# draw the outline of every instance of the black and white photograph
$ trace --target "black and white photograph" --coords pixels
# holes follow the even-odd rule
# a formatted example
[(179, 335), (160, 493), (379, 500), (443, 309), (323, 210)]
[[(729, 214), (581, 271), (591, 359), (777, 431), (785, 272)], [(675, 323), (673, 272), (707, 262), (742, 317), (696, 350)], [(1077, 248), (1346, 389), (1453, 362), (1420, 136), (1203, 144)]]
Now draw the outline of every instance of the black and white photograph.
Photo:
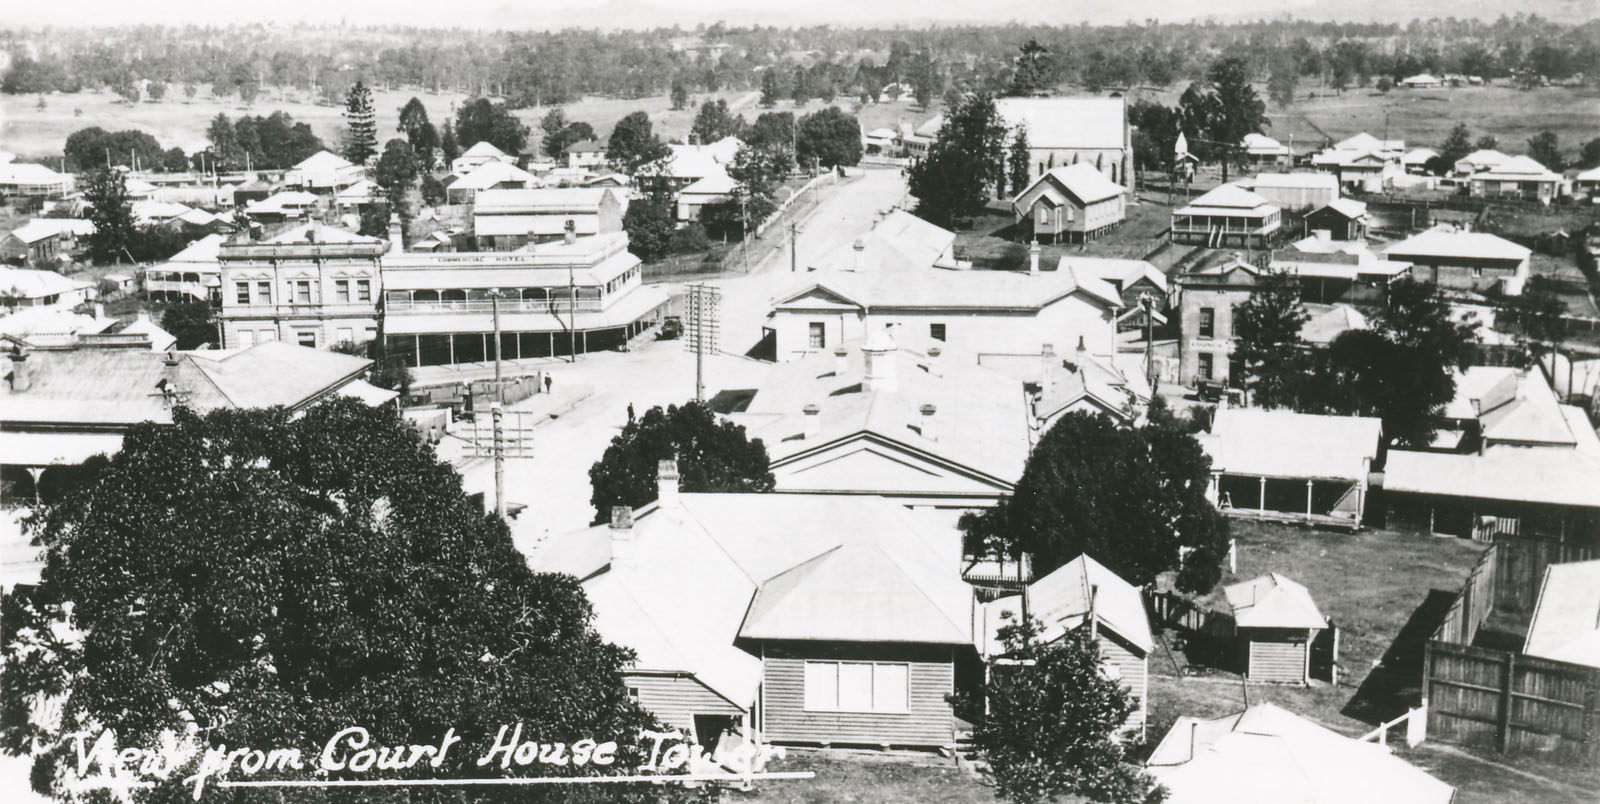
[(0, 803), (38, 804), (1594, 804), (1600, 789), (1600, 8), (1594, 0), (455, 0), (11, 1), (0, 12)]

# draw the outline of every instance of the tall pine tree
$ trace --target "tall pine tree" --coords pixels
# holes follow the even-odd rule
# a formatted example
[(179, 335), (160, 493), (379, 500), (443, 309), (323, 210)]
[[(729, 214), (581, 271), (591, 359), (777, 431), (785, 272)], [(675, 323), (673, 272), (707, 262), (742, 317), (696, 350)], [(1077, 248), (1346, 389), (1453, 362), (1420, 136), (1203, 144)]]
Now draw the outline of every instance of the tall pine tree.
[(375, 113), (371, 93), (364, 83), (358, 80), (349, 90), (344, 113), (347, 123), (347, 128), (344, 155), (350, 162), (364, 165), (369, 158), (377, 153), (377, 137)]

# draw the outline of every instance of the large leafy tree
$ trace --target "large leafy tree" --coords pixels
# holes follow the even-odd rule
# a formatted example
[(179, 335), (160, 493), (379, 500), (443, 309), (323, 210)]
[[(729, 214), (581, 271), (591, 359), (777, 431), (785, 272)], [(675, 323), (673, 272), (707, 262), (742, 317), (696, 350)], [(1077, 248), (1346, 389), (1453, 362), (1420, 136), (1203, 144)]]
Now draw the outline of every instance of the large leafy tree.
[(1453, 320), (1450, 307), (1434, 285), (1407, 278), (1390, 286), (1384, 307), (1374, 313), (1372, 330), (1347, 332), (1336, 338), (1325, 355), (1320, 356), (1309, 388), (1300, 398), (1301, 411), (1380, 416), (1386, 436), (1410, 447), (1428, 446), (1438, 427), (1441, 408), (1455, 397), (1456, 371), (1466, 366), (1471, 355), (1475, 326)]
[(1007, 157), (1007, 171), (1012, 195), (1018, 194), (1028, 187), (1031, 157), (1031, 152), (1026, 127), (1019, 126), (1012, 140)]
[(795, 135), (797, 156), (801, 164), (827, 168), (856, 165), (860, 160), (862, 152), (860, 123), (855, 116), (832, 106), (804, 116), (798, 121)]
[(1054, 82), (1054, 60), (1050, 50), (1035, 39), (1030, 39), (1021, 46), (1009, 88), (1008, 94), (1020, 96), (1028, 96), (1048, 91)]
[(207, 344), (216, 344), (218, 337), (214, 310), (207, 301), (186, 301), (169, 305), (163, 313), (160, 321), (161, 327), (175, 337), (177, 349), (188, 350), (197, 349)]
[(1265, 113), (1265, 105), (1252, 86), (1249, 65), (1243, 58), (1225, 57), (1213, 63), (1207, 73), (1215, 101), (1215, 114), (1210, 127), (1210, 139), (1225, 144), (1222, 163), (1223, 167), (1222, 180), (1228, 181), (1228, 166), (1239, 154), (1238, 145), (1246, 134), (1259, 133), (1268, 123)]
[(463, 104), (458, 111), (453, 132), (459, 148), (466, 149), (480, 142), (487, 141), (505, 153), (513, 155), (522, 153), (527, 143), (528, 129), (504, 104), (494, 103), (485, 98), (477, 98)]
[(631, 175), (642, 166), (663, 159), (670, 151), (653, 132), (652, 124), (647, 114), (641, 110), (627, 115), (617, 122), (608, 140), (607, 155), (611, 162)]
[(344, 113), (347, 127), (343, 155), (351, 162), (359, 165), (378, 152), (376, 121), (371, 92), (364, 83), (358, 80), (347, 93)]
[(1528, 155), (1533, 159), (1552, 171), (1561, 172), (1567, 165), (1561, 149), (1558, 135), (1553, 131), (1545, 130), (1538, 133), (1528, 140)]
[(597, 523), (607, 520), (614, 505), (642, 506), (656, 499), (659, 461), (677, 458), (682, 492), (770, 492), (774, 486), (767, 451), (760, 439), (749, 440), (742, 426), (720, 419), (703, 403), (690, 402), (681, 406), (655, 407), (625, 426), (589, 471)]
[(1049, 429), (1036, 446), (1012, 495), (993, 508), (963, 516), (960, 523), (969, 549), (977, 554), (1031, 555), (1035, 574), (1041, 576), (1085, 552), (1135, 585), (1150, 583), (1161, 573), (1177, 569), (1179, 587), (1193, 591), (1209, 590), (1220, 576), (1217, 564), (1226, 551), (1228, 524), (1205, 497), (1211, 464), (1194, 437), (1165, 416), (1139, 428), (1118, 427), (1108, 417), (1070, 412)]
[(157, 140), (148, 133), (136, 130), (108, 132), (98, 127), (89, 127), (74, 132), (67, 137), (63, 148), (66, 170), (80, 172), (102, 167), (122, 165), (133, 167), (137, 161), (138, 167), (147, 169), (163, 164), (165, 154)]
[(1165, 792), (1131, 762), (1119, 733), (1137, 706), (1123, 685), (1104, 674), (1100, 649), (1086, 627), (1070, 632), (1057, 641), (1041, 645), (1037, 621), (1029, 620), (1005, 625), (1000, 631), (1008, 662), (990, 667), (982, 694), (988, 713), (974, 731), (972, 741), (984, 759), (999, 796), (1015, 804), (1045, 804), (1068, 796), (1102, 804), (1159, 804)]
[(628, 234), (629, 250), (645, 262), (658, 261), (669, 254), (676, 221), (674, 207), (670, 193), (656, 192), (645, 198), (632, 201), (623, 216), (623, 229)]
[(541, 128), (544, 133), (542, 144), (545, 153), (554, 159), (561, 159), (568, 145), (588, 139), (594, 139), (596, 135), (591, 125), (585, 122), (567, 120), (563, 108), (556, 107), (551, 109), (541, 121)]
[(791, 146), (797, 136), (796, 120), (793, 112), (762, 112), (748, 128), (742, 138), (747, 145), (754, 147), (765, 147), (771, 145)]
[(1298, 278), (1286, 272), (1267, 272), (1260, 276), (1249, 298), (1233, 309), (1233, 320), (1236, 337), (1234, 354), (1244, 369), (1244, 385), (1250, 392), (1254, 404), (1269, 408), (1294, 406), (1307, 365), (1306, 345), (1301, 335), (1301, 329), (1309, 317), (1300, 297), (1301, 290)]
[(428, 171), (433, 169), (435, 162), (435, 151), (439, 146), (437, 131), (430, 121), (426, 108), (418, 98), (412, 97), (401, 109), (399, 115), (399, 131), (403, 132), (418, 160), (419, 170)]
[[(590, 626), (591, 610), (575, 578), (531, 572), (503, 523), (466, 496), (456, 475), (395, 412), (340, 398), (294, 416), (286, 409), (217, 411), (202, 416), (177, 407), (172, 425), (142, 424), (130, 429), (120, 452), (97, 466), (75, 491), (42, 508), (33, 527), (49, 553), (40, 587), (10, 613), (22, 621), (6, 649), (8, 712), (31, 694), (65, 692), (63, 729), (114, 729), (122, 745), (152, 746), (162, 729), (182, 734), (192, 721), (206, 745), (294, 746), (312, 758), (336, 731), (360, 724), (382, 745), (435, 742), (451, 727), (464, 742), (441, 767), (392, 772), (397, 776), (463, 777), (597, 772), (549, 765), (478, 768), (470, 745), (490, 745), (501, 724), (518, 723), (541, 740), (617, 739), (624, 768), (649, 752), (637, 735), (654, 720), (630, 700), (620, 674), (632, 657), (627, 650), (605, 643)], [(660, 801), (694, 794), (660, 786), (583, 785), (479, 794), (487, 801)], [(74, 761), (71, 745), (21, 719), (7, 724), (7, 747), (24, 750), (32, 737), (60, 746), (36, 759), (35, 785), (46, 786)], [(149, 802), (188, 800), (190, 793), (177, 777), (137, 797)], [(373, 790), (362, 801), (418, 801), (404, 790)], [(52, 622), (64, 622), (82, 636), (65, 640)]]
[(1600, 137), (1594, 137), (1583, 145), (1580, 151), (1578, 167), (1586, 169), (1592, 168), (1600, 166)]
[(387, 143), (374, 171), (374, 180), (384, 191), (392, 206), (397, 209), (403, 209), (406, 194), (416, 182), (418, 173), (416, 156), (408, 142), (404, 139), (394, 138)]
[(1537, 359), (1559, 347), (1565, 335), (1563, 317), (1567, 312), (1566, 304), (1557, 290), (1553, 278), (1542, 275), (1530, 277), (1522, 294), (1500, 298), (1497, 322), (1514, 330), (1530, 358)]
[(1473, 149), (1473, 145), (1468, 127), (1463, 123), (1457, 123), (1450, 131), (1438, 149), (1440, 159), (1446, 165), (1453, 167), (1455, 163), (1469, 154)]
[(992, 97), (982, 94), (969, 95), (945, 120), (926, 158), (910, 167), (909, 190), (918, 199), (917, 214), (934, 223), (948, 227), (981, 211), (987, 199), (989, 190), (1003, 181), (1005, 128), (999, 117)]
[(89, 256), (97, 265), (115, 262), (126, 256), (128, 248), (136, 236), (136, 232), (124, 173), (114, 169), (102, 169), (90, 174), (84, 187), (84, 197), (90, 208), (89, 218), (94, 224), (94, 231), (88, 236)]
[(715, 100), (706, 101), (701, 104), (691, 127), (692, 142), (703, 144), (716, 142), (728, 136), (743, 136), (745, 124), (743, 119), (730, 111), (726, 101), (720, 98)]

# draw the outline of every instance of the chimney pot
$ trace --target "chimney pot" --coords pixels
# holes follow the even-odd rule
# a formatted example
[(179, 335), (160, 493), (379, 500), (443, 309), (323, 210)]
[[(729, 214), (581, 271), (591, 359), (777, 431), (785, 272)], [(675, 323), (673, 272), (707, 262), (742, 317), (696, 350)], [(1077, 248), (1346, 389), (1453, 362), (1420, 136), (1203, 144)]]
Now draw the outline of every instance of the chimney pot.
[(919, 409), (921, 416), (921, 433), (924, 438), (936, 441), (938, 438), (936, 417), (937, 409), (936, 404), (922, 404)]
[(679, 483), (680, 477), (676, 458), (661, 460), (658, 465), (658, 506), (662, 509), (675, 509), (679, 507)]
[(577, 240), (575, 220), (569, 219), (564, 223), (564, 242), (569, 245), (574, 244)]
[(611, 553), (612, 568), (631, 565), (636, 541), (636, 536), (633, 530), (633, 512), (630, 506), (613, 506), (611, 510), (611, 520), (609, 526), (609, 537)]
[(804, 418), (804, 427), (803, 434), (805, 439), (811, 439), (820, 435), (821, 430), (820, 407), (813, 402), (804, 406), (803, 410)]
[(11, 388), (12, 392), (17, 393), (28, 391), (31, 387), (31, 370), (27, 362), (28, 355), (18, 346), (10, 355), (12, 368)]
[(895, 369), (895, 353), (898, 349), (887, 327), (869, 337), (862, 349), (865, 367), (862, 389), (868, 392), (884, 391), (893, 393), (897, 388), (897, 379)]
[(843, 377), (848, 371), (848, 350), (841, 346), (834, 349), (834, 373), (836, 377)]
[(1037, 274), (1040, 270), (1040, 259), (1042, 250), (1036, 239), (1031, 244), (1029, 250), (1029, 274)]

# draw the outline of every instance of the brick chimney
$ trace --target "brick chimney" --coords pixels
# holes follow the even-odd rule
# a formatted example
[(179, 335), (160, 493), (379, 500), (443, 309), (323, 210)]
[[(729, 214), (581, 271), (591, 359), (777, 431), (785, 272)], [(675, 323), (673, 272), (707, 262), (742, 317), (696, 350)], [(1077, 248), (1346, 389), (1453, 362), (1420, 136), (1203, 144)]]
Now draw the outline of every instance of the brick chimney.
[(865, 371), (862, 386), (864, 391), (871, 392), (883, 391), (892, 392), (897, 389), (897, 378), (895, 369), (896, 355), (898, 348), (886, 327), (876, 330), (862, 347), (865, 366)]
[(626, 506), (612, 506), (609, 527), (609, 536), (612, 568), (631, 566), (636, 542), (632, 507)]
[(403, 226), (399, 215), (395, 213), (391, 213), (388, 228), (388, 238), (390, 246), (390, 250), (396, 252), (403, 252), (405, 247)]
[(1040, 387), (1041, 393), (1049, 393), (1053, 388), (1056, 369), (1060, 366), (1052, 343), (1044, 343), (1041, 349), (1041, 370)]
[(564, 226), (564, 243), (570, 245), (575, 243), (577, 238), (575, 221), (572, 219), (566, 219)]
[(677, 510), (681, 505), (679, 494), (679, 483), (680, 477), (676, 458), (661, 460), (658, 465), (658, 492), (657, 505), (662, 510)]
[(1038, 274), (1040, 270), (1040, 262), (1042, 249), (1036, 239), (1031, 244), (1028, 251), (1029, 257), (1029, 274)]
[(815, 439), (820, 436), (822, 427), (820, 412), (820, 407), (814, 403), (809, 403), (803, 407), (804, 421), (803, 437), (807, 440)]
[(937, 411), (936, 404), (925, 404), (919, 407), (921, 426), (921, 435), (926, 439), (933, 441), (938, 441), (937, 422), (936, 415)]
[(163, 367), (161, 385), (161, 390), (169, 405), (177, 403), (180, 399), (179, 373), (180, 361), (175, 351), (169, 350), (163, 354)]
[(20, 393), (28, 391), (31, 387), (31, 368), (28, 362), (28, 355), (19, 346), (14, 348), (10, 355), (11, 373), (10, 390), (14, 393)]

